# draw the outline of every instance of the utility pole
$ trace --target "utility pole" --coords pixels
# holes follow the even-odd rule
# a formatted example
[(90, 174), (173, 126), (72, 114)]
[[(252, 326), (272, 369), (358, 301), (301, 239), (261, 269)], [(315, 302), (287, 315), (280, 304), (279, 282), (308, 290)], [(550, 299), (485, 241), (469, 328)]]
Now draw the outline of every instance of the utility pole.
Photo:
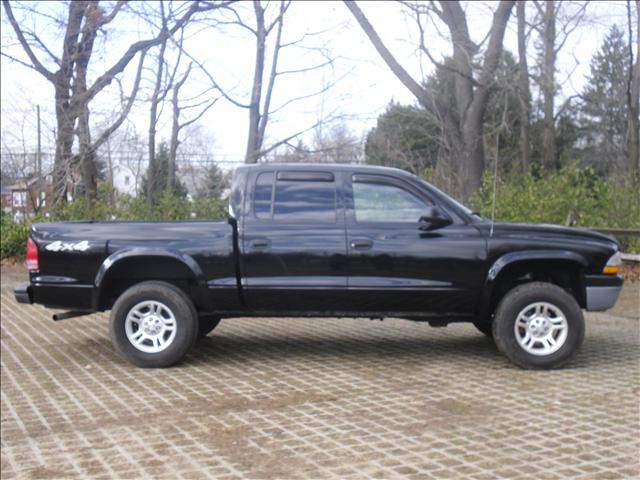
[[(41, 144), (41, 131), (40, 108), (37, 104), (37, 163), (38, 185), (37, 209), (38, 213), (43, 203), (43, 188), (42, 167)], [(44, 196), (46, 199), (46, 194)]]

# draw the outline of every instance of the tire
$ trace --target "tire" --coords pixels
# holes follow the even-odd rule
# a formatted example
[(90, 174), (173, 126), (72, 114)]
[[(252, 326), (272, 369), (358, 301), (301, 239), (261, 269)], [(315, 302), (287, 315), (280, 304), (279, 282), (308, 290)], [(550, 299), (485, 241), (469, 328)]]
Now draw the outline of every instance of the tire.
[(474, 327), (475, 326), (477, 330), (485, 335), (489, 338), (493, 339), (492, 320), (493, 319), (488, 319), (490, 320), (477, 320), (473, 322)]
[(513, 364), (526, 369), (550, 369), (562, 367), (573, 358), (584, 340), (585, 326), (582, 312), (574, 297), (563, 289), (553, 284), (540, 282), (531, 282), (517, 287), (508, 292), (498, 305), (493, 322), (493, 337), (498, 348)]
[(187, 295), (177, 287), (166, 282), (150, 281), (134, 285), (123, 293), (114, 304), (110, 319), (110, 337), (117, 352), (138, 367), (149, 368), (162, 368), (171, 366), (181, 361), (194, 344), (198, 334), (198, 319), (196, 309)]
[(200, 339), (205, 337), (212, 331), (217, 327), (221, 320), (220, 317), (205, 315), (207, 316), (199, 316), (199, 327), (198, 338)]

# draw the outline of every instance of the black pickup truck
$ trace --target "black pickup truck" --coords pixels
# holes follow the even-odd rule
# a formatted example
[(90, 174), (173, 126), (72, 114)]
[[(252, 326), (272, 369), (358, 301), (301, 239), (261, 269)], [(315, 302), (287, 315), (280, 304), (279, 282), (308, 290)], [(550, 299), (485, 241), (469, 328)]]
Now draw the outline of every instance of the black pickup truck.
[(613, 239), (591, 231), (547, 225), (495, 224), (476, 214), (421, 179), (400, 170), (380, 167), (337, 165), (267, 164), (237, 167), (232, 182), (228, 219), (221, 221), (146, 222), (71, 222), (34, 224), (27, 243), (27, 261), (31, 282), (17, 287), (14, 296), (20, 302), (71, 310), (53, 317), (60, 319), (111, 309), (110, 334), (116, 350), (140, 367), (167, 367), (181, 360), (200, 336), (207, 335), (223, 318), (255, 316), (320, 317), (398, 317), (443, 326), (450, 322), (470, 321), (483, 333), (493, 338), (499, 349), (516, 365), (526, 368), (555, 368), (569, 361), (583, 341), (585, 329), (582, 310), (601, 311), (613, 307), (622, 286), (618, 245)]

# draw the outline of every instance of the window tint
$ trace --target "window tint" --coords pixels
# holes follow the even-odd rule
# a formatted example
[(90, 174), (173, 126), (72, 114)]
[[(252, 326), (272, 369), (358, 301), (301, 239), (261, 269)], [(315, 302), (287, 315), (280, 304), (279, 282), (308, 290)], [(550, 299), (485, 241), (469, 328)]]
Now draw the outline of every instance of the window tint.
[(353, 190), (356, 221), (361, 222), (418, 222), (425, 210), (426, 203), (415, 195), (399, 187), (387, 184), (353, 182)]
[(256, 216), (260, 219), (267, 220), (271, 218), (271, 213), (272, 197), (274, 176), (274, 172), (266, 172), (259, 175), (256, 182), (254, 194), (254, 211)]
[(279, 181), (276, 184), (273, 220), (282, 222), (329, 223), (336, 223), (336, 200), (335, 183), (327, 181)]

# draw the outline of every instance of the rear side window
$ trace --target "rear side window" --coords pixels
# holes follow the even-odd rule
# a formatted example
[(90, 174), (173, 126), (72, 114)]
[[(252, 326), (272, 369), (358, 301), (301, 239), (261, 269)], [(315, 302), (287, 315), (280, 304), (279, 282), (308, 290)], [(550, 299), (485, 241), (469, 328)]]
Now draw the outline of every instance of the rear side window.
[(267, 220), (271, 218), (272, 214), (272, 209), (274, 172), (266, 172), (261, 174), (257, 177), (254, 194), (254, 211), (256, 216), (262, 220)]
[(333, 175), (316, 173), (315, 174), (279, 172), (274, 188), (274, 176), (272, 172), (260, 174), (256, 182), (254, 197), (254, 212), (259, 219), (267, 221), (271, 220), (280, 223), (307, 223), (332, 224), (336, 222), (336, 188)]

